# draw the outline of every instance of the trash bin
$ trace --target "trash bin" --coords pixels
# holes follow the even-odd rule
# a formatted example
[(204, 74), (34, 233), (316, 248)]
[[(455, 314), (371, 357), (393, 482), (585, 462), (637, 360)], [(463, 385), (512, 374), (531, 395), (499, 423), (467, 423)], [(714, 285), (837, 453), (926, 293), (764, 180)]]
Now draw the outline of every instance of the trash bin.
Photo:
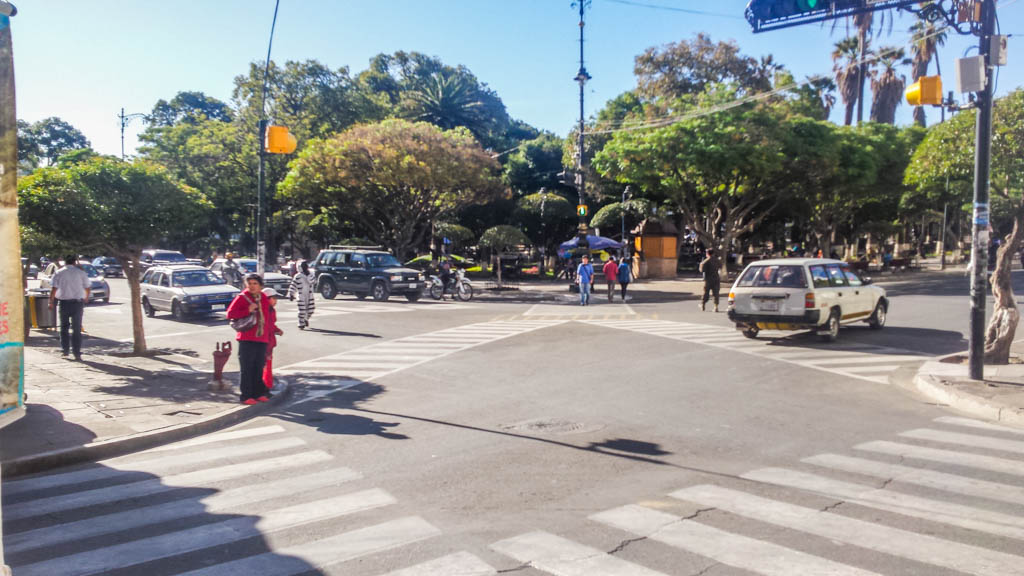
[(27, 290), (25, 294), (25, 323), (33, 328), (46, 329), (51, 329), (57, 326), (55, 310), (50, 309), (49, 304), (49, 292), (45, 290)]

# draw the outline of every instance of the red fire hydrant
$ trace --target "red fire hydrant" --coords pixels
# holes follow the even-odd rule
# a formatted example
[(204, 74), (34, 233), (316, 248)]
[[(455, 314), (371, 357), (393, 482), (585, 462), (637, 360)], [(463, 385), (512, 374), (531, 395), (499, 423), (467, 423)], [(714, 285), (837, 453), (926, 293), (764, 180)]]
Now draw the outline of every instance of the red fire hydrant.
[(232, 343), (228, 341), (226, 342), (217, 344), (216, 349), (213, 353), (214, 361), (214, 370), (213, 379), (210, 385), (210, 390), (224, 390), (228, 389), (228, 384), (223, 381), (223, 369), (231, 355), (232, 349)]

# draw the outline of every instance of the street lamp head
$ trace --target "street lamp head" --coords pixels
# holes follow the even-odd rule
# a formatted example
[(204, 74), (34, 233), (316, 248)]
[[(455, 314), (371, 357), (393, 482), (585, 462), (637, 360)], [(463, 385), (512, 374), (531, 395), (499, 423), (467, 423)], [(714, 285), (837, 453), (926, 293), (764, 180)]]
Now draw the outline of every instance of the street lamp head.
[(574, 80), (582, 84), (588, 81), (593, 78), (587, 73), (586, 68), (580, 68), (580, 69)]
[(546, 196), (548, 192), (546, 188), (547, 187), (542, 187), (539, 192), (539, 193), (542, 197), (546, 197)]

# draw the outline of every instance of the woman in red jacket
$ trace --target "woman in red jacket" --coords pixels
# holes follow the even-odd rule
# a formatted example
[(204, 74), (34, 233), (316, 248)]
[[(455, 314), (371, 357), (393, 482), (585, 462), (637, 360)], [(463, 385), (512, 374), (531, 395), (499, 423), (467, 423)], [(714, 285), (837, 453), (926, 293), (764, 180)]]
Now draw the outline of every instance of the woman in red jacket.
[(241, 319), (255, 312), (257, 316), (257, 322), (251, 329), (237, 333), (239, 363), (240, 367), (240, 396), (242, 403), (250, 405), (268, 401), (267, 390), (262, 380), (262, 376), (271, 329), (268, 325), (270, 301), (262, 292), (263, 284), (262, 277), (257, 274), (249, 274), (246, 278), (246, 289), (237, 295), (229, 306), (227, 312), (227, 319), (232, 320)]

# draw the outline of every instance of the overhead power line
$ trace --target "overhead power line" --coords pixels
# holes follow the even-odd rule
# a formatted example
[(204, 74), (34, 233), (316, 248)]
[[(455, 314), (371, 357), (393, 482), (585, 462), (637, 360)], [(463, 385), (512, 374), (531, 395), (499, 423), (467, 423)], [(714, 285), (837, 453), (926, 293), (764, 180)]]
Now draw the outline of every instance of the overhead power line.
[(625, 5), (644, 8), (668, 11), (697, 15), (737, 19), (743, 19), (743, 17), (735, 14), (714, 12), (699, 10), (641, 2), (633, 0), (606, 0), (604, 1)]

